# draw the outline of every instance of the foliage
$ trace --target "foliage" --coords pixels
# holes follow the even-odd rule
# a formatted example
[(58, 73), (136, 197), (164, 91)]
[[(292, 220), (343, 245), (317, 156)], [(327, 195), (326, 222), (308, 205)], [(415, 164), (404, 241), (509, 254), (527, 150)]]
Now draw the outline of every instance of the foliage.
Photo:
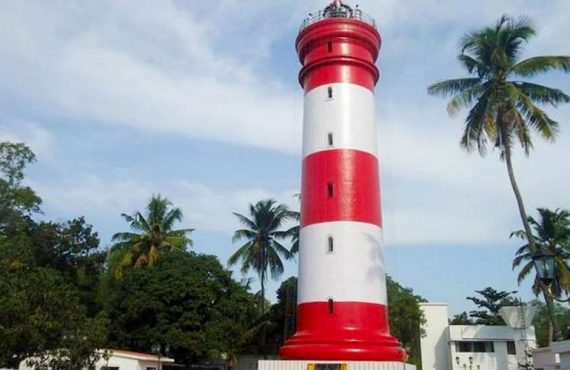
[[(288, 259), (292, 257), (290, 251), (279, 242), (291, 236), (290, 230), (279, 230), (285, 222), (291, 218), (291, 213), (284, 204), (276, 204), (275, 200), (270, 199), (260, 201), (254, 205), (250, 204), (249, 208), (250, 218), (237, 213), (233, 213), (246, 228), (235, 230), (232, 242), (246, 240), (228, 260), (229, 266), (234, 265), (241, 261), (241, 273), (246, 274), (251, 268), (257, 273), (260, 279), (261, 291), (261, 312), (265, 315), (265, 285), (268, 273), (276, 280), (283, 272), (284, 268), (281, 257)], [(265, 337), (267, 329), (265, 325), (262, 329), (262, 347), (265, 348)]]
[(268, 333), (268, 343), (275, 350), (271, 352), (277, 352), (277, 349), (282, 346), (287, 339), (294, 334), (296, 326), (297, 289), (297, 284), (298, 282), (296, 277), (291, 277), (282, 282), (280, 286), (277, 290), (277, 302), (273, 305), (271, 307), (268, 314), (269, 319), (273, 324), (271, 332)]
[(196, 254), (182, 251), (172, 251), (157, 260), (152, 268), (126, 270), (122, 280), (116, 281), (116, 288), (112, 293), (109, 310), (112, 321), (111, 345), (115, 347), (149, 352), (154, 345), (160, 345), (163, 354), (173, 356), (176, 360), (187, 364), (203, 358), (221, 358), (222, 354), (228, 355), (234, 353), (243, 345), (244, 335), (248, 330), (253, 317), (257, 316), (252, 296), (244, 287), (233, 280), (230, 273), (221, 266), (216, 257)]
[(419, 305), (420, 302), (425, 302), (425, 299), (415, 294), (412, 289), (404, 287), (394, 280), (389, 276), (386, 277), (387, 288), (390, 330), (392, 335), (397, 338), (408, 353), (410, 362), (420, 366), (421, 364), (420, 339), (424, 334), (422, 327), (425, 323), (425, 319)]
[(299, 251), (300, 223), (299, 225), (300, 219), (300, 212), (294, 211), (289, 211), (290, 219), (294, 220), (298, 223), (287, 230), (287, 234), (290, 236), (291, 246), (289, 250), (292, 256), (296, 255)]
[(481, 290), (474, 291), (482, 297), (466, 297), (466, 299), (472, 301), (478, 309), (470, 311), (468, 315), (465, 311), (455, 316), (450, 323), (454, 325), (496, 325), (500, 326), (506, 324), (499, 314), (499, 309), (504, 306), (515, 306), (520, 304), (520, 302), (511, 296), (517, 292), (515, 291), (498, 291), (489, 286)]
[(129, 267), (141, 267), (152, 266), (161, 254), (175, 249), (182, 250), (193, 244), (188, 235), (194, 229), (173, 229), (175, 224), (182, 221), (183, 215), (180, 208), (172, 207), (172, 203), (166, 198), (157, 195), (153, 195), (146, 207), (146, 213), (137, 212), (132, 215), (122, 214), (122, 216), (130, 225), (132, 232), (120, 232), (113, 235), (112, 239), (114, 243), (110, 251), (110, 260), (111, 268), (117, 278), (121, 277), (125, 269)]
[(534, 250), (534, 241), (528, 222), (523, 200), (517, 185), (512, 164), (512, 150), (518, 141), (527, 155), (532, 147), (531, 133), (534, 132), (546, 140), (553, 141), (558, 131), (558, 123), (539, 107), (545, 105), (554, 107), (570, 101), (570, 97), (560, 90), (534, 83), (522, 81), (521, 78), (532, 77), (551, 70), (570, 71), (570, 56), (540, 56), (519, 60), (523, 46), (535, 33), (529, 18), (521, 18), (517, 20), (503, 16), (494, 27), (488, 27), (466, 34), (461, 41), (461, 52), (458, 57), (459, 62), (469, 73), (471, 77), (454, 79), (435, 83), (428, 88), (428, 94), (452, 98), (447, 107), (449, 114), (454, 115), (462, 108), (469, 108), (461, 141), (462, 147), (469, 151), (476, 148), (483, 156), (489, 144), (499, 149), (501, 156), (506, 162), (509, 178), (515, 197), (530, 249)]
[(32, 213), (39, 212), (39, 207), (41, 200), (30, 187), (25, 186), (21, 183), (24, 178), (24, 171), (26, 166), (35, 161), (35, 155), (28, 147), (21, 143), (0, 142), (0, 239), (5, 232), (12, 231), (27, 221)]
[(475, 325), (475, 321), (471, 319), (468, 313), (464, 311), (459, 314), (456, 314), (450, 322), (451, 325)]
[[(533, 234), (538, 248), (546, 250), (550, 252), (556, 257), (557, 269), (556, 271), (558, 275), (556, 281), (561, 284), (553, 286), (555, 295), (560, 296), (563, 292), (570, 292), (570, 267), (567, 262), (570, 250), (570, 211), (558, 209), (552, 211), (546, 208), (538, 208), (539, 220), (529, 216), (528, 220), (533, 229)], [(530, 274), (535, 270), (532, 261), (532, 252), (529, 247), (528, 242), (517, 250), (515, 259), (513, 261), (513, 269), (520, 267), (524, 263), (518, 275), (518, 282), (519, 284)], [(536, 295), (540, 292), (540, 285), (537, 277), (535, 274), (533, 289)], [(522, 229), (511, 234), (511, 237), (515, 236), (525, 240), (525, 234)]]
[[(532, 226), (534, 239), (538, 248), (550, 252), (555, 256), (557, 277), (554, 283), (551, 287), (543, 287), (537, 275), (534, 276), (533, 288), (533, 292), (537, 295), (542, 291), (550, 321), (550, 336), (551, 340), (561, 335), (560, 327), (555, 317), (553, 298), (550, 295), (560, 296), (563, 292), (570, 293), (570, 267), (567, 261), (569, 256), (570, 246), (570, 212), (558, 209), (554, 211), (544, 208), (538, 208), (540, 218), (538, 220), (531, 217), (528, 218), (528, 222)], [(527, 242), (516, 251), (516, 257), (514, 258), (512, 268), (521, 267), (517, 279), (519, 284), (534, 271), (534, 266), (532, 261), (533, 251)], [(524, 240), (526, 234), (522, 229), (511, 234)]]
[(95, 348), (102, 346), (105, 342), (106, 322), (104, 317), (89, 319), (79, 301), (77, 293), (73, 286), (69, 285), (57, 271), (45, 268), (18, 268), (0, 274), (0, 292), (3, 298), (0, 303), (0, 366), (17, 367), (20, 361), (31, 356), (36, 356), (40, 359), (46, 359), (50, 353), (61, 348), (68, 356), (67, 362), (71, 361), (74, 364), (82, 364), (89, 359)]
[(467, 300), (470, 300), (480, 309), (469, 312), (469, 317), (478, 325), (506, 325), (499, 313), (499, 309), (504, 306), (515, 306), (520, 304), (520, 301), (510, 296), (516, 293), (516, 291), (498, 291), (490, 287), (486, 287), (485, 289), (476, 291), (475, 292), (483, 298), (473, 297), (466, 297)]
[[(535, 329), (536, 338), (538, 346), (541, 347), (548, 346), (550, 342), (550, 326), (549, 309), (544, 303), (538, 300), (532, 302), (538, 308), (533, 321)], [(558, 323), (561, 331), (561, 339), (566, 340), (570, 339), (570, 310), (566, 305), (555, 303), (553, 306), (553, 311), (556, 322)]]
[[(105, 344), (107, 325), (104, 315), (95, 315), (97, 310), (93, 304), (97, 281), (104, 262), (104, 254), (96, 252), (99, 242), (97, 235), (82, 217), (62, 224), (41, 222), (37, 223), (30, 217), (39, 211), (40, 199), (31, 188), (22, 185), (25, 166), (35, 160), (33, 152), (23, 144), (1, 142), (0, 147), (0, 270), (0, 297), (0, 366), (17, 367), (22, 359), (32, 356), (30, 364), (38, 368), (49, 362), (53, 368), (81, 368), (94, 360), (94, 349)], [(86, 306), (92, 309), (90, 317), (86, 313)]]

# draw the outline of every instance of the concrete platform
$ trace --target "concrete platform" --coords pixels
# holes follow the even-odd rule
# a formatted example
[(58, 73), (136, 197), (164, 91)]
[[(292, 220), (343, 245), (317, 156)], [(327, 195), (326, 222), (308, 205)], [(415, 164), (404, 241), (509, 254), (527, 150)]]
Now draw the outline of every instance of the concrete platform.
[[(324, 361), (320, 360), (316, 361), (305, 360), (301, 361), (279, 360), (260, 360), (258, 363), (258, 370), (319, 370), (310, 364), (345, 364), (347, 365), (337, 367), (338, 370), (416, 370), (415, 365), (398, 362), (353, 361)], [(326, 370), (337, 370), (332, 367)]]

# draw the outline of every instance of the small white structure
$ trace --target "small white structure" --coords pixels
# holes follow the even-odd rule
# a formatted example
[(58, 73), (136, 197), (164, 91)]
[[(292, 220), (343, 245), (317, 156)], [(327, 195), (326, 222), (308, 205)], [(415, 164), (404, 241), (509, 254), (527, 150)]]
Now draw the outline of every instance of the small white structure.
[[(145, 353), (111, 349), (96, 350), (101, 356), (94, 368), (96, 370), (162, 370), (163, 364), (170, 363), (174, 363), (174, 359)], [(19, 370), (33, 370), (33, 368), (27, 365), (27, 360), (23, 360), (19, 366)]]
[(426, 320), (424, 328), (426, 336), (421, 339), (422, 370), (515, 370), (529, 361), (529, 351), (536, 347), (534, 327), (530, 325), (534, 312), (533, 308), (512, 307), (501, 309), (501, 315), (509, 326), (461, 325), (449, 325), (448, 304), (426, 303), (420, 305)]

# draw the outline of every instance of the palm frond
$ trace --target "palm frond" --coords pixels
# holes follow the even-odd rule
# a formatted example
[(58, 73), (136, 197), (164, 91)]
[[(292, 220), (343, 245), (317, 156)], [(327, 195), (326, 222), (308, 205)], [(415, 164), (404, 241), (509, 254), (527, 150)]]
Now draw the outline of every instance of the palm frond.
[(115, 233), (111, 238), (111, 242), (123, 242), (137, 240), (135, 239), (140, 238), (140, 234), (138, 234), (130, 232), (117, 232), (119, 233)]
[(495, 114), (493, 104), (491, 100), (492, 91), (486, 91), (479, 99), (478, 101), (469, 112), (467, 117), (463, 135), (460, 142), (461, 146), (468, 151), (471, 151), (476, 148), (478, 149), (481, 155), (484, 155), (486, 150), (487, 136), (496, 136), (493, 131), (495, 126), (489, 123), (494, 121)]
[(511, 72), (519, 76), (526, 77), (531, 77), (553, 70), (560, 70), (566, 72), (570, 72), (570, 56), (539, 56), (526, 59), (519, 62), (512, 67)]
[(257, 226), (256, 223), (251, 220), (245, 216), (242, 215), (238, 213), (233, 212), (233, 213), (243, 225), (248, 227), (252, 229), (252, 230), (256, 230)]
[(570, 96), (569, 96), (560, 90), (533, 83), (523, 82), (514, 82), (515, 86), (519, 89), (521, 93), (528, 97), (532, 101), (540, 104), (551, 105), (552, 107), (556, 107), (562, 103), (570, 103)]
[(523, 280), (534, 270), (534, 266), (533, 266), (532, 262), (529, 262), (521, 269), (517, 277), (517, 283), (520, 285)]
[(480, 78), (459, 78), (438, 82), (433, 84), (428, 87), (428, 93), (429, 95), (446, 97), (452, 95), (463, 93), (467, 89), (473, 88), (481, 84), (482, 82)]
[(452, 116), (456, 115), (462, 108), (468, 108), (472, 106), (475, 101), (481, 97), (485, 90), (485, 84), (481, 85), (477, 85), (470, 88), (466, 89), (462, 92), (458, 94), (448, 103), (447, 110), (449, 115)]

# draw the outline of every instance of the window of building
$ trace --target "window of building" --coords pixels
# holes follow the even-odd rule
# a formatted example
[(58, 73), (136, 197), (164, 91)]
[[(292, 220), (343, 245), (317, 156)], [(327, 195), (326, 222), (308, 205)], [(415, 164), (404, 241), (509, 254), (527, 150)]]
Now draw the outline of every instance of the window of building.
[(102, 365), (101, 370), (119, 370), (119, 367), (111, 366), (103, 366)]
[(334, 251), (334, 243), (333, 238), (334, 237), (330, 236), (328, 238), (328, 252), (331, 253)]
[(328, 99), (332, 99), (333, 97), (333, 88), (329, 86), (327, 89), (327, 95)]
[(327, 192), (328, 198), (332, 198), (334, 195), (334, 191), (333, 184), (334, 183), (330, 182), (328, 183), (327, 184)]
[(506, 342), (507, 348), (507, 354), (514, 355), (516, 355), (516, 346), (514, 341), (508, 341)]
[(329, 298), (328, 301), (328, 306), (329, 314), (333, 314), (334, 312), (334, 302), (332, 298)]
[(333, 133), (331, 132), (329, 132), (327, 136), (328, 146), (333, 146), (334, 144), (333, 137)]
[(327, 49), (329, 53), (331, 53), (333, 49), (332, 42), (329, 41), (327, 44)]
[(494, 352), (494, 343), (491, 341), (460, 341), (456, 343), (456, 352), (464, 352), (479, 353)]

